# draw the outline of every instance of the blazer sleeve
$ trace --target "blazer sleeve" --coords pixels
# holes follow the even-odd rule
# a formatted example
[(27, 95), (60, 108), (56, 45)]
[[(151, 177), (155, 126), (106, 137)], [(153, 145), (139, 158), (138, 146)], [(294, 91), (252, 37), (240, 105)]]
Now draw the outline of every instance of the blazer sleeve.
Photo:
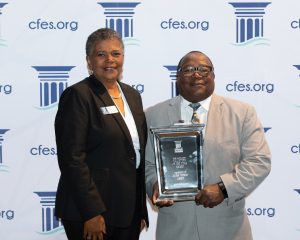
[(65, 183), (66, 189), (71, 195), (84, 221), (100, 214), (106, 210), (103, 202), (92, 179), (89, 168), (86, 161), (87, 157), (87, 137), (89, 129), (90, 114), (89, 107), (89, 102), (86, 95), (77, 88), (70, 87), (64, 91), (60, 99), (58, 110), (55, 121), (55, 129), (57, 148), (58, 162), (61, 173), (61, 177)]
[(232, 172), (222, 175), (221, 178), (225, 185), (229, 196), (228, 201), (229, 205), (245, 197), (253, 191), (265, 178), (269, 174), (271, 167), (271, 154), (267, 143), (265, 137), (264, 131), (253, 106), (247, 105), (248, 107), (245, 116), (241, 121), (240, 142), (240, 159), (239, 164), (236, 164)]
[(155, 158), (153, 142), (153, 134), (150, 133), (150, 127), (155, 126), (157, 125), (152, 121), (155, 115), (154, 111), (153, 113), (153, 108), (148, 108), (145, 112), (147, 122), (148, 132), (148, 137), (146, 146), (145, 159), (145, 168), (146, 186), (146, 190), (147, 194), (150, 199), (152, 198), (153, 190), (153, 186), (157, 180), (156, 167), (155, 162)]

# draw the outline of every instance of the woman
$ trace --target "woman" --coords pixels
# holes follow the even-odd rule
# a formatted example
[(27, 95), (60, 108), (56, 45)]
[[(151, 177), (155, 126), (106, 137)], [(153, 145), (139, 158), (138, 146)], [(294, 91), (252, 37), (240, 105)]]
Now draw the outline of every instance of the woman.
[(75, 240), (80, 239), (131, 240), (138, 239), (140, 231), (148, 221), (145, 196), (144, 165), (144, 151), (147, 133), (141, 98), (138, 92), (131, 87), (119, 81), (122, 73), (124, 57), (124, 44), (116, 31), (105, 28), (96, 31), (88, 37), (86, 45), (86, 58), (90, 76), (66, 89), (61, 96), (55, 122), (55, 127), (58, 161), (61, 173), (56, 196), (56, 216), (62, 219), (68, 239)]

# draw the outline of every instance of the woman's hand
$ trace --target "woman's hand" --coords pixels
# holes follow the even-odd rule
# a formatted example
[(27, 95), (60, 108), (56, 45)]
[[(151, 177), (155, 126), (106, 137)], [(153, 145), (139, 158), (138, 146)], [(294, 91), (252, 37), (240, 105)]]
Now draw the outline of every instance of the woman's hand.
[(85, 222), (84, 223), (84, 234), (83, 238), (87, 240), (103, 240), (103, 234), (106, 234), (106, 229), (105, 222), (104, 218), (100, 215), (90, 219)]

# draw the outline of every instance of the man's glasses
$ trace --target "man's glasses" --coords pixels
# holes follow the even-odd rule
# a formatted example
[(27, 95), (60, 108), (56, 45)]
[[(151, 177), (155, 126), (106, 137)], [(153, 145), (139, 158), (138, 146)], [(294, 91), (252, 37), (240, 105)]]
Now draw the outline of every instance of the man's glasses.
[(183, 73), (184, 76), (191, 76), (196, 72), (198, 72), (200, 76), (205, 77), (206, 77), (210, 74), (213, 69), (211, 66), (201, 65), (200, 65), (196, 67), (192, 66), (186, 66), (179, 69), (178, 71)]

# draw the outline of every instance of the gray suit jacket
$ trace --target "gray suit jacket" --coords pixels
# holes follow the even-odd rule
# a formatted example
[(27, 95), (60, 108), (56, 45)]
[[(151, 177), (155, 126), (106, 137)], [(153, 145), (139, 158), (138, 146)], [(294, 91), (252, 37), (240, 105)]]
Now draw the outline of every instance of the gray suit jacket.
[[(216, 207), (212, 208), (205, 208), (201, 205), (197, 206), (194, 201), (186, 202), (178, 202), (170, 207), (164, 207), (159, 209), (157, 224), (157, 240), (169, 240), (173, 239), (182, 240), (251, 240), (252, 236), (249, 221), (245, 209), (245, 197), (249, 195), (265, 178), (269, 174), (271, 166), (270, 153), (265, 137), (264, 131), (253, 107), (245, 103), (215, 95), (213, 94), (210, 106), (204, 139), (204, 185), (217, 183), (222, 179), (226, 187), (229, 197)], [(172, 125), (181, 119), (180, 112), (180, 96), (175, 97), (175, 98), (165, 101), (147, 109), (146, 116), (148, 128), (153, 127)], [(153, 147), (152, 136), (150, 133), (146, 148), (146, 186), (148, 195), (151, 199), (152, 193), (153, 185), (157, 179)]]

